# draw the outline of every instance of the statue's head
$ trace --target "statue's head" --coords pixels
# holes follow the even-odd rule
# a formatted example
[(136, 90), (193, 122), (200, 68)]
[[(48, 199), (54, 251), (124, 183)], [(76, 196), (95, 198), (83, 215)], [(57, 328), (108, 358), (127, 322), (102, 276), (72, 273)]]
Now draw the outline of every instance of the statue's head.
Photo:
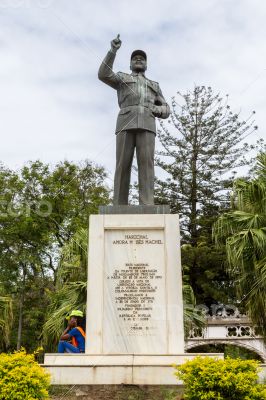
[(142, 50), (136, 50), (132, 52), (131, 58), (130, 69), (134, 72), (145, 72), (147, 68), (147, 57), (146, 53)]

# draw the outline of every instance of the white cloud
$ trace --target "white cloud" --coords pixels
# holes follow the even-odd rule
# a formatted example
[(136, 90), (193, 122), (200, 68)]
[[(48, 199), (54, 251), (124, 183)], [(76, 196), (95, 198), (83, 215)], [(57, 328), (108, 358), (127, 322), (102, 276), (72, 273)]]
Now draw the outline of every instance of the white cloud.
[(249, 140), (255, 141), (258, 136), (265, 137), (266, 109), (265, 90), (266, 82), (265, 39), (266, 4), (258, 0), (222, 0), (162, 0), (116, 0), (107, 0), (95, 2), (91, 0), (0, 0), (0, 91), (1, 147), (0, 160), (11, 167), (20, 165), (30, 159), (39, 158), (53, 163), (65, 158), (72, 160), (93, 159), (113, 171), (115, 162), (115, 139), (114, 132), (116, 116), (118, 109), (115, 92), (97, 80), (97, 71), (101, 61), (109, 47), (111, 39), (120, 33), (123, 43), (115, 64), (115, 70), (128, 71), (130, 52), (136, 48), (144, 48), (148, 54), (148, 76), (159, 82), (168, 101), (178, 90), (185, 91), (192, 88), (194, 84), (209, 85), (222, 94), (229, 93), (232, 105), (237, 109), (242, 108), (244, 119), (254, 108), (257, 112), (256, 117), (260, 131)]

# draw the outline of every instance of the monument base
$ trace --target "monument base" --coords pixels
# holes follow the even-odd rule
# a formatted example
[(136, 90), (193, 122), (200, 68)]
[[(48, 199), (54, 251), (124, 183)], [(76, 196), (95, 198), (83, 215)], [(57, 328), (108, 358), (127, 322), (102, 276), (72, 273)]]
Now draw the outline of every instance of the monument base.
[[(86, 354), (45, 354), (44, 368), (51, 372), (53, 385), (183, 385), (175, 377), (173, 364), (179, 365), (199, 355), (206, 358), (207, 354), (184, 354), (183, 300), (182, 295), (182, 281), (178, 216), (169, 214), (169, 206), (117, 206), (117, 207), (101, 207), (101, 215), (91, 215), (90, 220), (89, 247), (86, 346)], [(223, 354), (208, 354), (209, 357), (223, 358)]]
[(132, 354), (110, 355), (67, 354), (46, 354), (43, 367), (50, 372), (52, 385), (115, 385), (119, 384), (130, 385), (182, 385), (182, 382), (177, 380), (174, 374), (175, 371), (172, 365), (179, 365), (198, 356), (224, 359), (222, 353), (213, 353), (209, 354), (203, 353), (186, 353), (188, 354), (166, 355), (142, 355)]

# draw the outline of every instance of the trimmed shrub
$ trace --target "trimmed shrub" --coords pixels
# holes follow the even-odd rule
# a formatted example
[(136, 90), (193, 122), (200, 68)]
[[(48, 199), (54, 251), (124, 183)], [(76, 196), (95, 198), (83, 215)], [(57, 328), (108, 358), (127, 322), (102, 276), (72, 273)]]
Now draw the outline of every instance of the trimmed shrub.
[(198, 357), (179, 366), (175, 366), (176, 371), (175, 375), (184, 382), (185, 388), (185, 399), (192, 400), (262, 400), (266, 399), (266, 391), (265, 386), (257, 385), (258, 373), (258, 362), (253, 360), (227, 359), (223, 360), (204, 357)]
[(27, 400), (44, 399), (48, 398), (48, 389), (50, 381), (50, 375), (41, 367), (38, 364), (34, 359), (34, 355), (27, 355), (24, 350), (10, 354), (6, 354), (4, 353), (0, 354), (0, 400)]

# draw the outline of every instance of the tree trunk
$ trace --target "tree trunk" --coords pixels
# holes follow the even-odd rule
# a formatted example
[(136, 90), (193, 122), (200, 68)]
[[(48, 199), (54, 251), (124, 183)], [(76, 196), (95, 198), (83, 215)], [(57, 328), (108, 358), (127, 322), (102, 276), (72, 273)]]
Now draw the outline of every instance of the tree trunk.
[[(190, 223), (191, 243), (194, 248), (197, 244), (197, 172), (198, 150), (198, 121), (197, 112), (196, 110), (195, 123), (195, 131), (193, 141), (193, 146), (191, 164), (191, 171), (192, 175), (191, 184), (191, 212)], [(196, 96), (196, 101), (198, 101), (198, 99)]]
[(21, 346), (22, 333), (23, 319), (23, 310), (25, 294), (25, 285), (26, 275), (25, 266), (22, 267), (23, 271), (23, 276), (22, 285), (20, 293), (19, 310), (19, 320), (18, 324), (17, 343), (17, 350), (20, 350)]

